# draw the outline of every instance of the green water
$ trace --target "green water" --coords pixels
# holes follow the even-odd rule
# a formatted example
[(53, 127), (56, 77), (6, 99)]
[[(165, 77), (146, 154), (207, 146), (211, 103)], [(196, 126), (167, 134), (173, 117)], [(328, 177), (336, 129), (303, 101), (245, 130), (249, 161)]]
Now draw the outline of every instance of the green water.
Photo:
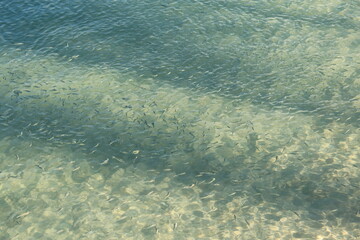
[(217, 1), (213, 0), (203, 1), (79, 1), (8, 1), (0, 0), (0, 156), (0, 239), (293, 239), (360, 239), (360, 233), (360, 70), (360, 4), (356, 1)]

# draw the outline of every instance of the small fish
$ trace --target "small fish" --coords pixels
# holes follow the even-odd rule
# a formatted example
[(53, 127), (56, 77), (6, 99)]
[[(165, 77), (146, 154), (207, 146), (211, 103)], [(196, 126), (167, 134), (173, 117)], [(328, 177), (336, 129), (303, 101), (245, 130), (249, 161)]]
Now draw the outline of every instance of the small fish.
[(186, 172), (182, 172), (182, 173), (175, 175), (177, 176), (181, 176), (186, 174)]
[(78, 167), (72, 170), (74, 172), (80, 169), (80, 167)]
[(300, 217), (300, 216), (297, 212), (293, 211), (293, 212), (296, 216)]
[(38, 164), (34, 165), (42, 170), (45, 170)]
[(109, 158), (106, 159), (106, 160), (101, 163), (100, 164), (100, 165), (104, 165), (108, 163), (109, 162)]
[(30, 214), (30, 212), (26, 212), (24, 213), (19, 215), (15, 218), (21, 218), (26, 216)]
[(207, 184), (209, 184), (213, 183), (216, 179), (214, 178)]
[(134, 150), (132, 153), (136, 155), (137, 154), (139, 154), (140, 150)]

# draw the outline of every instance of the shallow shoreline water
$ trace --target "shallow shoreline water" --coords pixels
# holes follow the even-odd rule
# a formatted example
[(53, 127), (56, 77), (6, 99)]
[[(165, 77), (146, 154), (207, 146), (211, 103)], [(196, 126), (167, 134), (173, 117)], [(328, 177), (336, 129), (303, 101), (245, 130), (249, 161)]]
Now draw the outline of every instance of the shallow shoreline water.
[(193, 1), (179, 2), (136, 1), (74, 2), (68, 5), (53, 0), (48, 3), (21, 1), (4, 4), (1, 20), (6, 23), (1, 34), (0, 65), (0, 239), (312, 239), (356, 239), (360, 237), (359, 190), (359, 138), (360, 78), (358, 69), (360, 52), (358, 33), (360, 20), (355, 13), (360, 9), (353, 0), (347, 3), (316, 1), (303, 1), (297, 5), (282, 1), (238, 2)]

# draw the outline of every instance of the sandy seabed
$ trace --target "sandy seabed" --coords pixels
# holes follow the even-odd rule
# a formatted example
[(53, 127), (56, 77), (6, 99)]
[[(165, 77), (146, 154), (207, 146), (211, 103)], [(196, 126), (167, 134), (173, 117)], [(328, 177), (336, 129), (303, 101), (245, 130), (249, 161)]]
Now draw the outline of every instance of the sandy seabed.
[(15, 50), (8, 50), (1, 55), (0, 76), (0, 239), (356, 239), (360, 238), (359, 177), (359, 130), (356, 125), (335, 121), (324, 127), (317, 116), (282, 108), (274, 109), (244, 101), (236, 101), (203, 91), (174, 87), (168, 84), (159, 84), (155, 79), (138, 77), (135, 73), (123, 73), (107, 67), (88, 67), (61, 62), (55, 57), (46, 57)]

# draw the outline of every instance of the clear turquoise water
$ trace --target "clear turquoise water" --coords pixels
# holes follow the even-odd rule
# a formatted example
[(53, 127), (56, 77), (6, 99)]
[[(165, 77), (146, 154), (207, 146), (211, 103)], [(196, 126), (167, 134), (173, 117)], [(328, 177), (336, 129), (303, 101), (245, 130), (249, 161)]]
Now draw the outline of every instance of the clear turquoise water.
[(126, 1), (54, 1), (0, 1), (0, 239), (356, 239), (360, 238), (359, 178), (360, 154), (360, 4), (356, 1), (317, 0), (313, 1)]

